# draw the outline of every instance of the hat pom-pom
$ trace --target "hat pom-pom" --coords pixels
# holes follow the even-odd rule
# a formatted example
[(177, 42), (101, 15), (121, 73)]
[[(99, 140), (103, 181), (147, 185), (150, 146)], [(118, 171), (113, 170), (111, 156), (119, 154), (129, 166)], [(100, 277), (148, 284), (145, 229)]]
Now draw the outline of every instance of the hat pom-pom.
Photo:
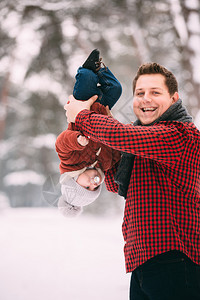
[(59, 199), (58, 204), (58, 208), (62, 214), (66, 217), (74, 217), (79, 216), (82, 212), (83, 211), (82, 207), (78, 206), (76, 206), (72, 205), (67, 202), (65, 197), (64, 196), (63, 194)]

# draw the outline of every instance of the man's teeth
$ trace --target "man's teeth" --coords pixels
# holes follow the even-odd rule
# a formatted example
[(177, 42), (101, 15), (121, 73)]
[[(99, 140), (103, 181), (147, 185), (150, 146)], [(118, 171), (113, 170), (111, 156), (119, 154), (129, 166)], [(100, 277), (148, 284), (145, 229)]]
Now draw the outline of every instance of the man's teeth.
[(147, 111), (153, 111), (157, 108), (142, 108), (142, 109), (144, 112)]

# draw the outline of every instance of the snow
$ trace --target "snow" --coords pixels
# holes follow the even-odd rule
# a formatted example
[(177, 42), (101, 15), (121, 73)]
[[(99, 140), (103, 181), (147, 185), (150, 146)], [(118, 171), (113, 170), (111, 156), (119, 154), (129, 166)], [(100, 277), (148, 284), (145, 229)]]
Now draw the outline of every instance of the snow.
[(10, 208), (1, 212), (0, 217), (0, 226), (3, 230), (0, 231), (0, 254), (1, 258), (0, 265), (0, 282), (1, 298), (5, 300), (27, 300), (44, 299), (53, 300), (57, 299), (62, 300), (103, 300), (128, 300), (130, 275), (125, 273), (125, 269), (123, 251), (123, 241), (121, 231), (122, 216), (108, 217), (101, 217), (89, 216), (86, 214), (74, 219), (67, 219), (62, 216), (57, 209), (49, 208), (20, 208), (14, 209)]
[(198, 9), (199, 7), (199, 0), (186, 0), (185, 3), (186, 7), (192, 9)]
[(75, 37), (78, 33), (78, 28), (74, 25), (76, 24), (72, 24), (74, 23), (73, 18), (69, 18), (67, 19), (62, 23), (61, 24), (62, 31), (64, 36), (67, 37)]
[(180, 4), (178, 0), (170, 0), (172, 13), (174, 17), (174, 24), (178, 32), (182, 45), (185, 45), (187, 43), (188, 37), (187, 28), (186, 24), (184, 20), (184, 18), (181, 13), (181, 8)]
[[(10, 37), (14, 38), (18, 35), (19, 31), (20, 21), (20, 15), (16, 12), (12, 11), (8, 13), (5, 9), (6, 17), (4, 14), (4, 18), (2, 22), (1, 21), (2, 30), (4, 30), (8, 33)], [(3, 17), (3, 14), (2, 15)]]
[(39, 135), (34, 138), (31, 139), (31, 144), (36, 148), (40, 148), (45, 147), (51, 149), (53, 148), (54, 150), (56, 139), (56, 135), (52, 133), (48, 133), (50, 134), (43, 135)]
[(62, 86), (61, 85), (58, 81), (54, 80), (52, 76), (53, 75), (48, 72), (40, 72), (40, 76), (38, 76), (38, 74), (31, 75), (28, 79), (27, 78), (24, 84), (24, 87), (33, 92), (46, 91), (47, 91), (58, 94), (62, 94), (63, 90)]
[(6, 194), (0, 191), (0, 211), (4, 209), (6, 209), (10, 207), (9, 199)]
[(25, 185), (29, 183), (39, 185), (41, 185), (42, 182), (44, 182), (45, 178), (44, 176), (35, 172), (31, 170), (25, 170), (23, 171), (13, 172), (5, 176), (3, 181), (5, 185), (5, 186), (16, 185)]
[(200, 30), (200, 26), (199, 13), (195, 12), (193, 12), (189, 14), (188, 19), (188, 30), (193, 33), (199, 34)]
[(194, 122), (197, 128), (200, 130), (200, 109), (196, 115)]

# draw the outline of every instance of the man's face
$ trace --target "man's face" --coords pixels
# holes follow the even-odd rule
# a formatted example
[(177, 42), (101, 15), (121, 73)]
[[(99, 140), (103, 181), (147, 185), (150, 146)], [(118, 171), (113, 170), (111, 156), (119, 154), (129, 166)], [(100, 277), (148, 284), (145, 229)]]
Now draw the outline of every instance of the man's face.
[(135, 114), (142, 124), (146, 125), (151, 123), (160, 117), (171, 105), (177, 101), (179, 97), (177, 92), (172, 96), (170, 96), (168, 89), (165, 83), (165, 77), (160, 74), (146, 74), (140, 76), (137, 81), (134, 96), (133, 109)]

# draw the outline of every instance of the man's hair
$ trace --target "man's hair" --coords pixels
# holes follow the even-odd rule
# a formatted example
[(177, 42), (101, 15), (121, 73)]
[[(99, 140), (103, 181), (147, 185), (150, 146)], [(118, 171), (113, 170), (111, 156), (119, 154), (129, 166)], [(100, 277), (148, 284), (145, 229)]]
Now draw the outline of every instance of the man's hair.
[(134, 95), (137, 80), (141, 75), (150, 74), (160, 74), (164, 76), (165, 78), (165, 83), (168, 89), (170, 96), (171, 96), (176, 92), (178, 92), (178, 84), (176, 79), (172, 72), (171, 72), (164, 67), (156, 63), (145, 63), (140, 66), (133, 81), (133, 93)]

